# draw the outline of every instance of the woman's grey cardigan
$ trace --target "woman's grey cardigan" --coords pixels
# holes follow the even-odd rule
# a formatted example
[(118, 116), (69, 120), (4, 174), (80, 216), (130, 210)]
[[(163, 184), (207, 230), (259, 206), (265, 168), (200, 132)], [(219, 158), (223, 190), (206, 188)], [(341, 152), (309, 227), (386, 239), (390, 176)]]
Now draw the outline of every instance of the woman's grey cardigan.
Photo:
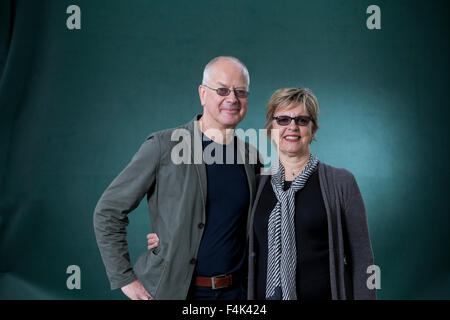
[[(374, 264), (373, 256), (364, 204), (357, 183), (352, 173), (344, 169), (336, 168), (320, 162), (318, 166), (320, 186), (327, 214), (329, 247), (330, 279), (332, 299), (342, 300), (347, 299), (376, 299), (376, 289), (367, 289), (367, 279), (371, 274), (367, 274), (367, 267)], [(248, 300), (255, 300), (255, 265), (256, 257), (254, 251), (254, 238), (253, 225), (255, 212), (258, 206), (259, 199), (265, 184), (270, 181), (270, 175), (262, 175), (259, 184), (250, 220), (249, 245)]]

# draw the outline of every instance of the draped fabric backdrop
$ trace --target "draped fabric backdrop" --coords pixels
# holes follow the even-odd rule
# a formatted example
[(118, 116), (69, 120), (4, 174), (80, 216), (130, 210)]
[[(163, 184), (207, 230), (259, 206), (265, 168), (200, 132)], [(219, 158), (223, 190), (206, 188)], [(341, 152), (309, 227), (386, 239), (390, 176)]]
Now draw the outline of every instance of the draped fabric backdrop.
[[(381, 269), (380, 299), (450, 299), (449, 170), (449, 25), (447, 1), (383, 0), (254, 1), (238, 0), (219, 1), (75, 0), (0, 0), (0, 299), (126, 299), (120, 290), (111, 291), (95, 240), (92, 223), (93, 210), (102, 192), (129, 161), (149, 133), (185, 123), (202, 111), (197, 92), (204, 65), (216, 55), (231, 55), (240, 58), (248, 67), (252, 79), (248, 113), (240, 128), (262, 128), (265, 120), (265, 106), (271, 94), (280, 87), (306, 86), (314, 91), (321, 105), (320, 126), (312, 151), (322, 161), (337, 167), (345, 167), (356, 176), (365, 202), (376, 263)], [(133, 263), (146, 249), (146, 234), (152, 230), (144, 200), (130, 216), (128, 242)], [(381, 8), (381, 30), (368, 30), (366, 8), (374, 3)], [(68, 30), (66, 20), (72, 15), (65, 12), (71, 4), (81, 8), (81, 29)], [(66, 272), (70, 265), (80, 266), (81, 289), (69, 290), (66, 283), (71, 273)]]

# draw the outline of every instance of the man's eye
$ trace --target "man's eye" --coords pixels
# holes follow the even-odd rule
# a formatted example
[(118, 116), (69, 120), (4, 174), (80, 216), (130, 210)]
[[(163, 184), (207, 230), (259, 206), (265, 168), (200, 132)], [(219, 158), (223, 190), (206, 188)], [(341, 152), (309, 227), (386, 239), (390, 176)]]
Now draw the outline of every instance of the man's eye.
[(246, 97), (248, 96), (248, 92), (245, 90), (236, 90), (235, 93), (237, 96), (242, 97)]

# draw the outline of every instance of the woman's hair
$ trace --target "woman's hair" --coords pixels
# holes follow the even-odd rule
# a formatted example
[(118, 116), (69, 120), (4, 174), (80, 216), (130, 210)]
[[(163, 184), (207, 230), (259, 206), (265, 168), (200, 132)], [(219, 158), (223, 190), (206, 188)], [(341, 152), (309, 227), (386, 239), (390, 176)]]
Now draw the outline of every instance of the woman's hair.
[[(270, 98), (266, 108), (266, 122), (264, 127), (268, 132), (270, 138), (270, 132), (272, 128), (272, 123), (273, 117), (276, 111), (281, 108), (289, 107), (293, 107), (298, 103), (303, 103), (309, 115), (312, 119), (312, 132), (313, 136), (319, 128), (318, 116), (319, 110), (319, 105), (318, 101), (316, 97), (311, 90), (304, 88), (283, 88), (277, 90)], [(314, 137), (313, 140), (317, 140)]]

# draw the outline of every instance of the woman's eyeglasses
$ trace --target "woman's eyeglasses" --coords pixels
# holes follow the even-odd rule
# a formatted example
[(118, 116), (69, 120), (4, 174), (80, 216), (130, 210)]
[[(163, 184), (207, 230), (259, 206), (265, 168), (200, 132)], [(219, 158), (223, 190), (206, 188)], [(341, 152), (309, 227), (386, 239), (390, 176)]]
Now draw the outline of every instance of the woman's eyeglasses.
[(290, 125), (291, 121), (294, 120), (296, 125), (303, 126), (307, 126), (312, 119), (310, 116), (302, 116), (292, 117), (284, 115), (280, 116), (273, 116), (273, 119), (276, 120), (277, 124), (281, 126), (286, 126)]

